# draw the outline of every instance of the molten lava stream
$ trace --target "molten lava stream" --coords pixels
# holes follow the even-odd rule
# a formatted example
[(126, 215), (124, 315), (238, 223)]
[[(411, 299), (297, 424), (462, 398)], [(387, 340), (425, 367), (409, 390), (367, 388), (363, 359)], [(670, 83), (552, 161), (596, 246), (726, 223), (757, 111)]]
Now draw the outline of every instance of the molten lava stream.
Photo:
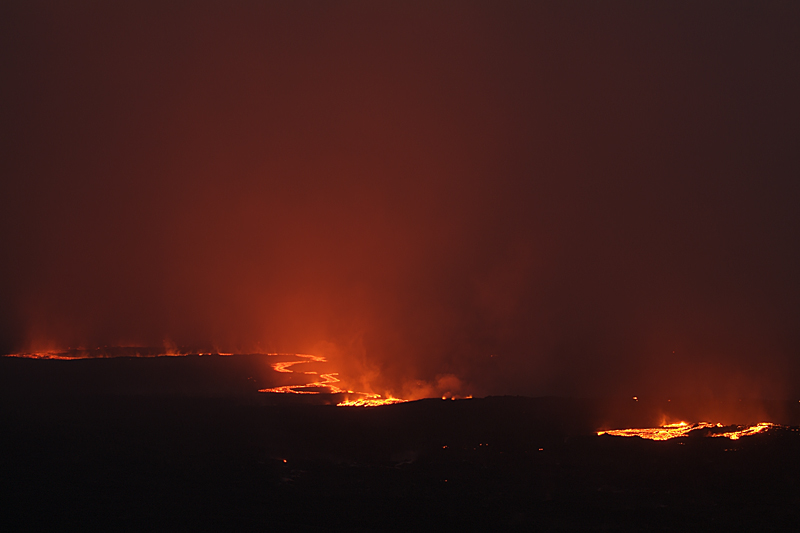
[[(298, 385), (289, 385), (272, 388), (260, 389), (258, 392), (290, 394), (318, 394), (322, 393), (347, 395), (346, 399), (340, 402), (337, 406), (360, 406), (364, 407), (385, 405), (405, 402), (406, 400), (390, 397), (384, 398), (377, 394), (347, 390), (335, 385), (340, 382), (337, 372), (319, 374), (320, 380)], [(124, 357), (147, 358), (170, 357), (183, 357), (191, 355), (213, 355), (213, 353), (186, 353), (172, 352), (164, 353), (157, 349), (142, 347), (107, 347), (92, 350), (76, 349), (69, 349), (65, 351), (50, 351), (10, 354), (3, 357), (10, 357), (32, 359), (63, 360), (98, 359)], [(264, 355), (302, 358), (300, 360), (276, 362), (271, 365), (276, 372), (297, 374), (318, 375), (314, 371), (301, 372), (291, 368), (295, 365), (307, 363), (328, 363), (325, 357), (307, 354), (269, 353)], [(217, 352), (216, 355), (233, 357), (232, 353)]]
[[(598, 431), (597, 435), (606, 435), (629, 437), (637, 436), (645, 439), (662, 441), (686, 436), (691, 432), (698, 430), (707, 429), (711, 430), (724, 427), (721, 423), (714, 424), (705, 422), (691, 424), (681, 422), (653, 428), (632, 428)], [(744, 436), (754, 435), (768, 430), (777, 424), (763, 422), (758, 424), (749, 426), (736, 426), (736, 430), (721, 432), (709, 432), (707, 436), (714, 437), (726, 437), (732, 440), (736, 440)]]
[[(355, 395), (356, 399), (347, 398), (336, 406), (356, 406), (365, 407), (386, 405), (405, 402), (406, 400), (391, 397), (383, 398), (378, 394), (368, 393), (342, 389), (335, 384), (340, 382), (337, 371), (332, 373), (320, 374), (322, 380), (299, 385), (288, 385), (272, 388), (260, 389), (259, 392), (266, 393), (295, 394), (319, 394), (323, 392), (330, 394), (338, 394)], [(304, 359), (296, 361), (284, 361), (271, 364), (275, 372), (314, 375), (318, 374), (315, 372), (299, 372), (290, 368), (294, 365), (315, 362), (326, 363), (327, 359), (321, 356), (306, 354), (276, 354), (267, 354), (273, 356), (296, 356)]]

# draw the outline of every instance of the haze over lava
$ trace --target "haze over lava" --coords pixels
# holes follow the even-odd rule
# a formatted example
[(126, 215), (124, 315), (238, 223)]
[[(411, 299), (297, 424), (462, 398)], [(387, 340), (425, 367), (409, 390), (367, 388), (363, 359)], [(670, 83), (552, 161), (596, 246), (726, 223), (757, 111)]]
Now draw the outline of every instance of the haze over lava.
[(67, 3), (10, 1), (0, 6), (0, 97), (2, 146), (0, 192), (0, 353), (67, 347), (208, 345), (219, 351), (308, 353), (325, 357), (353, 390), (408, 397), (485, 394), (789, 396), (800, 394), (800, 246), (800, 164), (797, 147), (800, 136), (800, 6), (794, 3), (648, 2), (286, 2), (193, 2)]

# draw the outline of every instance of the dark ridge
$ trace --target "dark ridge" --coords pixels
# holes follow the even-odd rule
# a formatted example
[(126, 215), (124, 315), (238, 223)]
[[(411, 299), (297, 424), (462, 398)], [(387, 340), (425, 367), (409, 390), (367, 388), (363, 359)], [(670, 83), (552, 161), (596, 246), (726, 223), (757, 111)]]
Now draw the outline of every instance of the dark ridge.
[(5, 495), (0, 518), (0, 530), (21, 531), (69, 528), (113, 530), (176, 530), (383, 531), (436, 530), (557, 531), (775, 529), (800, 525), (800, 428), (781, 428), (735, 441), (723, 438), (687, 438), (663, 442), (594, 435), (589, 401), (558, 398), (497, 397), (467, 400), (425, 400), (374, 408), (339, 408), (328, 405), (247, 405), (238, 398), (168, 396), (88, 395), (65, 398), (4, 395), (1, 411), (0, 489)]
[[(523, 397), (507, 396), (455, 400), (427, 399), (379, 407), (335, 407), (342, 395), (263, 394), (257, 388), (291, 376), (274, 372), (265, 356), (241, 355), (230, 357), (192, 355), (172, 358), (95, 358), (70, 361), (0, 358), (0, 488), (5, 497), (0, 516), (0, 531), (19, 531), (60, 529), (143, 530), (411, 531), (420, 530), (554, 531), (768, 529), (800, 526), (800, 427), (784, 426), (737, 440), (704, 437), (733, 427), (711, 428), (666, 442), (595, 434), (601, 426), (629, 427), (655, 425), (668, 406), (677, 414), (703, 410), (688, 399)], [(710, 402), (707, 412), (782, 413), (782, 423), (800, 418), (798, 403), (738, 400)]]

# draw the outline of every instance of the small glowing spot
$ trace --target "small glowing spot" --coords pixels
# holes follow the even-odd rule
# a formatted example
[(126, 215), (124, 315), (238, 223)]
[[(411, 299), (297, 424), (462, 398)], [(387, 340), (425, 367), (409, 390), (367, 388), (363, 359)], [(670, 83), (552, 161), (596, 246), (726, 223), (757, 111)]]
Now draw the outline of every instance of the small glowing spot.
[(543, 451), (543, 448), (539, 448), (538, 451)]
[(283, 463), (287, 463), (287, 460), (285, 459), (283, 459)]
[(637, 396), (633, 396), (633, 398), (631, 398), (635, 401), (638, 401), (638, 397)]
[(441, 396), (443, 397), (440, 399), (445, 400), (447, 399), (446, 396)]
[(445, 445), (441, 448), (445, 449), (449, 446)]

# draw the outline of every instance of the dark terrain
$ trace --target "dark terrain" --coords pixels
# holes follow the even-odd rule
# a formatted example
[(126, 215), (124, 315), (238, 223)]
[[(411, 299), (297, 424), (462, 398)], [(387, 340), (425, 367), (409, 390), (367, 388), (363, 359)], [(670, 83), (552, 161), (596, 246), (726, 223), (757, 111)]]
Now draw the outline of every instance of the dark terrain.
[[(3, 496), (1, 531), (84, 530), (300, 531), (541, 530), (549, 531), (795, 530), (800, 526), (800, 431), (788, 426), (736, 441), (697, 435), (663, 442), (595, 435), (595, 429), (610, 424), (648, 420), (646, 402), (507, 397), (451, 401), (427, 400), (376, 408), (342, 408), (324, 404), (336, 398), (263, 395), (245, 387), (233, 394), (245, 370), (222, 376), (212, 357), (212, 371), (197, 371), (198, 359), (75, 361), (0, 360), (2, 393), (0, 411), (0, 480)], [(773, 402), (770, 412), (780, 412), (784, 424), (796, 423), (798, 404)], [(103, 378), (137, 384), (139, 391), (98, 387)], [(162, 369), (146, 387), (145, 365)], [(178, 381), (167, 387), (164, 375)], [(245, 364), (226, 359), (227, 367)]]

